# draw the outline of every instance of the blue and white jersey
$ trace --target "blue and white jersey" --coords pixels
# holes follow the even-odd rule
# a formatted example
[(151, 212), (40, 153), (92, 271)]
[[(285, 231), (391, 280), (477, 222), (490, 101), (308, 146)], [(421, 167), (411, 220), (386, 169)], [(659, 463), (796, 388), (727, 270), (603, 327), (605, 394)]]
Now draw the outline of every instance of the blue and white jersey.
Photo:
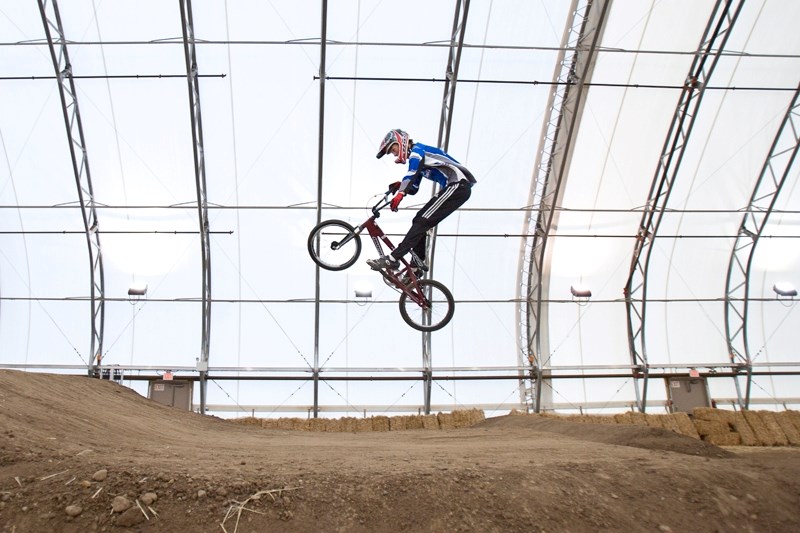
[(419, 143), (414, 143), (408, 157), (408, 170), (402, 181), (399, 191), (409, 194), (415, 194), (423, 177), (434, 181), (443, 188), (465, 179), (471, 185), (476, 183), (477, 181), (470, 171), (451, 156), (439, 148)]

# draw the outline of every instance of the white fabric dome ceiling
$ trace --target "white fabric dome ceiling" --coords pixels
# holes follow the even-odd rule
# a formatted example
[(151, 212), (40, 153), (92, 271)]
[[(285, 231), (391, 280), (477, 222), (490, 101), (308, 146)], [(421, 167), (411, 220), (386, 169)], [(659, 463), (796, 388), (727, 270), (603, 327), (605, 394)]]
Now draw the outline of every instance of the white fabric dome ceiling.
[[(520, 268), (526, 262), (524, 227), (540, 206), (527, 204), (543, 149), (542, 135), (565, 29), (572, 25), (574, 12), (603, 8), (606, 2), (406, 2), (358, 1), (324, 2), (190, 2), (197, 60), (209, 229), (210, 317), (203, 317), (203, 264), (189, 92), (180, 3), (148, 0), (128, 4), (85, 0), (58, 4), (75, 88), (93, 194), (101, 246), (103, 285), (102, 364), (123, 367), (129, 386), (145, 390), (137, 379), (168, 370), (197, 378), (197, 361), (208, 357), (210, 383), (205, 401), (220, 410), (278, 412), (318, 407), (338, 413), (479, 405), (491, 411), (531, 402), (528, 360), (524, 327), (519, 332)], [(668, 395), (660, 377), (697, 368), (707, 374), (731, 371), (726, 318), (729, 267), (738, 233), (800, 81), (799, 5), (792, 2), (614, 1), (608, 5), (569, 150), (554, 225), (549, 227), (538, 364), (555, 375), (619, 375), (615, 377), (547, 380), (543, 408), (630, 408), (636, 401), (624, 290), (630, 275), (637, 232), (649, 202), (683, 87), (713, 13), (737, 10), (678, 161), (669, 163), (675, 177), (648, 254), (645, 324), (646, 358), (653, 376), (646, 401), (662, 406)], [(2, 45), (0, 212), (0, 367), (79, 372), (93, 363), (92, 267), (59, 88), (41, 13), (35, 3), (0, 2)], [(358, 264), (343, 272), (317, 271), (306, 250), (307, 234), (320, 218), (363, 222), (375, 195), (405, 172), (388, 158), (374, 159), (377, 143), (389, 128), (403, 127), (419, 142), (438, 144), (454, 14), (468, 6), (452, 109), (445, 105), (450, 153), (473, 171), (479, 181), (469, 202), (438, 227), (433, 277), (448, 286), (457, 300), (454, 321), (428, 338), (403, 324), (395, 295), (363, 262), (376, 254), (367, 238)], [(798, 322), (797, 305), (777, 299), (772, 286), (780, 280), (800, 287), (800, 193), (793, 151), (797, 141), (791, 134), (774, 167), (787, 170), (748, 267), (746, 344), (755, 372), (750, 397), (768, 404), (796, 403), (798, 361), (793, 334)], [(396, 214), (386, 213), (379, 221), (396, 243), (432, 190), (427, 185)], [(709, 379), (712, 398), (736, 399), (736, 381), (728, 377)], [(572, 300), (570, 285), (589, 286), (593, 297), (582, 306)], [(131, 304), (126, 292), (133, 283), (147, 283), (147, 297)], [(364, 306), (352, 296), (359, 283), (372, 286), (373, 300)], [(434, 376), (426, 394), (425, 368)], [(202, 325), (209, 324), (207, 353)]]

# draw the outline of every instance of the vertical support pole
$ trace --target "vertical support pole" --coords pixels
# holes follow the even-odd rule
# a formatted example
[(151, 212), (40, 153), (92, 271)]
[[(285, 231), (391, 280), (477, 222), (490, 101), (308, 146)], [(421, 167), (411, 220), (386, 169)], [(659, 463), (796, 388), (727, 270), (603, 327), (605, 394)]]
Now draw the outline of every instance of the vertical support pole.
[[(455, 94), (460, 62), (469, 10), (470, 0), (456, 0), (454, 18), (451, 36), (450, 47), (444, 85), (437, 146), (447, 152), (449, 146), (449, 140), (452, 123), (452, 111), (455, 99)], [(430, 332), (423, 332), (422, 340), (423, 375), (425, 414), (430, 414), (431, 389), (432, 385), (432, 340)], [(435, 227), (429, 231), (426, 254), (429, 266), (428, 277), (432, 277), (434, 269), (435, 245), (437, 230)], [(430, 320), (430, 316), (426, 316), (425, 321)], [(433, 193), (437, 192), (435, 185)]]
[(185, 60), (187, 72), (187, 81), (193, 148), (194, 169), (197, 197), (198, 222), (200, 230), (202, 279), (201, 284), (202, 297), (201, 324), (201, 349), (200, 360), (203, 364), (200, 371), (200, 381), (201, 413), (205, 414), (206, 408), (207, 377), (210, 347), (211, 297), (211, 269), (209, 225), (202, 121), (197, 60), (196, 55), (191, 4), (191, 0), (180, 0), (180, 6)]
[[(326, 64), (327, 38), (327, 12), (328, 4), (327, 0), (322, 0), (321, 9), (321, 32), (319, 78), (320, 82), (319, 111), (318, 138), (317, 218), (317, 223), (321, 222), (322, 191), (323, 181), (324, 128)], [(314, 333), (313, 376), (313, 417), (318, 419), (319, 413), (319, 332), (320, 310), (320, 268), (317, 264), (315, 271), (315, 320)]]

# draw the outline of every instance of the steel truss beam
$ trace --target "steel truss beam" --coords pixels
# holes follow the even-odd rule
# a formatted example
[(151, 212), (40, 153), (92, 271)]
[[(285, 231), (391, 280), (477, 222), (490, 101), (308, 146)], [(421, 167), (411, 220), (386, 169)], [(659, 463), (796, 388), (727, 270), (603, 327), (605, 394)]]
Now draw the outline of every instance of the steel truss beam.
[(187, 70), (186, 74), (188, 90), (193, 148), (194, 167), (197, 195), (197, 205), (200, 233), (202, 272), (202, 301), (201, 352), (199, 360), (201, 412), (205, 412), (206, 390), (206, 379), (209, 357), (211, 310), (211, 268), (209, 227), (203, 135), (197, 60), (196, 55), (191, 4), (191, 0), (180, 0), (180, 7), (185, 61)]
[[(687, 145), (708, 81), (711, 77), (744, 2), (740, 0), (734, 4), (733, 0), (718, 0), (711, 14), (679, 99), (656, 170), (636, 237), (628, 279), (624, 291), (628, 321), (628, 337), (631, 360), (634, 368), (633, 379), (638, 409), (643, 413), (646, 409), (648, 366), (645, 329), (646, 319), (647, 277), (651, 250)], [(640, 395), (639, 380), (643, 383)], [(634, 297), (641, 292), (640, 298)]]
[[(461, 54), (464, 46), (464, 40), (470, 4), (470, 0), (456, 0), (455, 10), (444, 87), (437, 145), (444, 151), (448, 151), (452, 120), (452, 110), (454, 105)], [(431, 332), (423, 332), (422, 337), (423, 377), (424, 385), (423, 389), (425, 414), (430, 414), (432, 379), (432, 355)], [(428, 277), (433, 275), (434, 267), (435, 245), (437, 234), (437, 228), (433, 227), (429, 233), (426, 254), (429, 266)], [(436, 187), (432, 193), (436, 194)]]
[(38, 3), (54, 68), (56, 73), (64, 120), (69, 141), (69, 147), (74, 177), (76, 182), (88, 249), (90, 269), (91, 329), (90, 354), (88, 364), (88, 375), (96, 375), (96, 365), (101, 365), (103, 350), (104, 316), (104, 274), (97, 215), (88, 157), (70, 60), (58, 7), (56, 0), (39, 0)]
[[(572, 18), (566, 27), (562, 42), (562, 51), (554, 76), (558, 82), (550, 93), (548, 105), (549, 116), (543, 127), (538, 159), (532, 179), (528, 205), (532, 208), (523, 228), (522, 235), (528, 235), (521, 243), (518, 285), (518, 297), (521, 302), (517, 309), (519, 360), (521, 365), (526, 362), (530, 367), (530, 387), (526, 386), (526, 376), (520, 376), (520, 390), (521, 400), (532, 406), (535, 412), (540, 412), (544, 368), (549, 365), (549, 348), (544, 337), (547, 327), (547, 307), (544, 303), (549, 294), (548, 238), (557, 219), (558, 205), (563, 195), (563, 183), (569, 167), (572, 143), (575, 139), (584, 103), (584, 89), (593, 72), (595, 54), (604, 26), (610, 2), (603, 0), (573, 1), (571, 8)], [(565, 50), (573, 50), (572, 54), (567, 57)], [(530, 398), (526, 398), (526, 390), (530, 390)]]
[(464, 39), (470, 4), (470, 0), (457, 0), (451, 37), (448, 61), (446, 71), (438, 137), (438, 146), (447, 152), (449, 144), (452, 121), (452, 111), (455, 99), (461, 55), (464, 45)]
[(740, 226), (736, 240), (732, 248), (727, 275), (726, 292), (725, 319), (727, 342), (731, 362), (743, 365), (746, 376), (746, 391), (743, 400), (738, 378), (734, 378), (739, 404), (742, 409), (749, 408), (752, 373), (752, 362), (747, 335), (747, 331), (751, 267), (756, 247), (800, 148), (800, 86), (798, 86), (777, 133), (754, 188)]

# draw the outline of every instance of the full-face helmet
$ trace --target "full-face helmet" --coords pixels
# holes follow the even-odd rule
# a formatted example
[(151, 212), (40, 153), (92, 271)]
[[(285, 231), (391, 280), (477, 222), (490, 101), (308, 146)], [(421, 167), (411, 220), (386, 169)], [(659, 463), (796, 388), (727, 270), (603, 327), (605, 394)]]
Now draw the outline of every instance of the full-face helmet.
[(381, 143), (376, 157), (379, 158), (388, 153), (393, 144), (397, 143), (399, 147), (398, 153), (395, 162), (401, 164), (406, 163), (408, 158), (409, 144), (409, 135), (405, 131), (398, 129), (393, 129), (386, 134)]

